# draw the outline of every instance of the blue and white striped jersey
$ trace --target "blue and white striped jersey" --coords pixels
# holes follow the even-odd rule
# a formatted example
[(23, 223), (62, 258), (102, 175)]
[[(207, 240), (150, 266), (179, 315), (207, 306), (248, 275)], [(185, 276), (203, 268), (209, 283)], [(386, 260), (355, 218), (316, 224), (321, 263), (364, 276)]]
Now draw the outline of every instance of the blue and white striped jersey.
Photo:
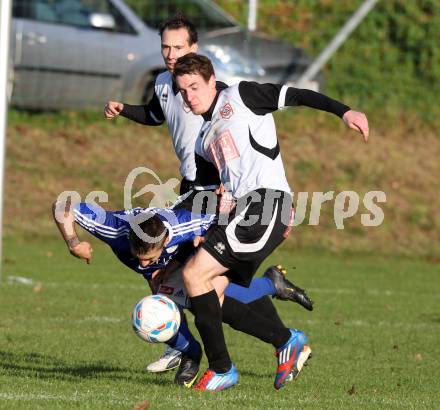
[[(216, 221), (216, 216), (207, 214), (194, 214), (187, 210), (183, 209), (137, 208), (129, 210), (107, 211), (95, 203), (78, 203), (73, 208), (74, 219), (77, 223), (94, 236), (108, 244), (120, 261), (133, 270), (141, 274), (148, 280), (153, 272), (158, 269), (164, 268), (177, 253), (180, 245), (191, 241), (197, 236), (203, 236)], [(131, 229), (130, 222), (136, 215), (147, 212), (157, 214), (168, 230), (169, 240), (157, 262), (144, 268), (139, 263), (138, 259), (131, 254), (128, 237)]]

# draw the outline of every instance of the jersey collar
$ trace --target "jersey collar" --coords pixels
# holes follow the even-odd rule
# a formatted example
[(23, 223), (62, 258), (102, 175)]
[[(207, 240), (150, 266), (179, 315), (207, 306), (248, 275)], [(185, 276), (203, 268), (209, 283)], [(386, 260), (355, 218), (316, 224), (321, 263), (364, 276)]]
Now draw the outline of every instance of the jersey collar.
[(209, 109), (206, 113), (202, 114), (203, 119), (206, 121), (210, 121), (216, 104), (221, 91), (229, 87), (225, 83), (218, 81), (217, 80), (216, 85), (216, 95)]

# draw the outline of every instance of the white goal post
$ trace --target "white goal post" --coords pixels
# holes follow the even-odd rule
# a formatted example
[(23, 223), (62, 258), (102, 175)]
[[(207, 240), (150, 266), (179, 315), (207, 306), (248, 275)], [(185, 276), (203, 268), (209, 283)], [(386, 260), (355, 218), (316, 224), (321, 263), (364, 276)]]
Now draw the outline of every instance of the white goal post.
[(6, 132), (7, 124), (8, 100), (8, 95), (7, 91), (8, 85), (9, 48), (9, 43), (11, 23), (11, 10), (12, 0), (1, 0), (0, 5), (0, 284), (2, 277), (2, 266), (3, 224), (4, 185), (5, 163)]

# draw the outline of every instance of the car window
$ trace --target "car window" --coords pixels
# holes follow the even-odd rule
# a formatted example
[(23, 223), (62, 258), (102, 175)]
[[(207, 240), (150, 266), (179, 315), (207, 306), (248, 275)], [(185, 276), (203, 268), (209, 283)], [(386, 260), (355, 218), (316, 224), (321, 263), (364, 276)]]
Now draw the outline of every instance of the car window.
[(13, 17), (22, 18), (31, 18), (32, 14), (31, 9), (31, 2), (28, 0), (14, 0), (12, 6), (12, 11)]
[(87, 28), (92, 28), (90, 22), (90, 15), (93, 13), (99, 13), (112, 15), (115, 21), (115, 31), (124, 33), (135, 34), (135, 31), (121, 13), (107, 0), (14, 0), (13, 5), (13, 16), (44, 22), (68, 25)]
[(116, 25), (116, 30), (119, 32), (129, 34), (138, 34), (135, 30), (127, 20), (117, 8), (110, 2), (108, 2), (109, 10), (108, 8), (108, 13), (112, 15), (115, 21)]
[(179, 12), (180, 12), (193, 22), (199, 31), (219, 29), (236, 26), (237, 24), (220, 11), (213, 5), (203, 0), (163, 0), (159, 1), (155, 0), (127, 0), (127, 2), (137, 13), (147, 25), (154, 28), (158, 28), (163, 21)]

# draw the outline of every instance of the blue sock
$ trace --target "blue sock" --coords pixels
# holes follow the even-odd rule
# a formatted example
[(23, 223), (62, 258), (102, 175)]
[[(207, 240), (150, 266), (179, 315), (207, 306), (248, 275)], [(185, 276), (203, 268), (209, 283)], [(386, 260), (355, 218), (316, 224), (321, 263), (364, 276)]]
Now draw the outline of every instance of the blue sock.
[(192, 358), (196, 358), (200, 354), (201, 348), (200, 344), (197, 341), (192, 334), (189, 328), (186, 320), (182, 314), (182, 320), (177, 334), (173, 338), (169, 340), (166, 344), (174, 349), (186, 354)]
[(252, 279), (249, 289), (232, 283), (231, 282), (228, 286), (225, 291), (225, 295), (235, 299), (243, 303), (247, 304), (252, 302), (265, 296), (275, 295), (276, 291), (275, 287), (272, 281), (269, 278), (263, 277)]

